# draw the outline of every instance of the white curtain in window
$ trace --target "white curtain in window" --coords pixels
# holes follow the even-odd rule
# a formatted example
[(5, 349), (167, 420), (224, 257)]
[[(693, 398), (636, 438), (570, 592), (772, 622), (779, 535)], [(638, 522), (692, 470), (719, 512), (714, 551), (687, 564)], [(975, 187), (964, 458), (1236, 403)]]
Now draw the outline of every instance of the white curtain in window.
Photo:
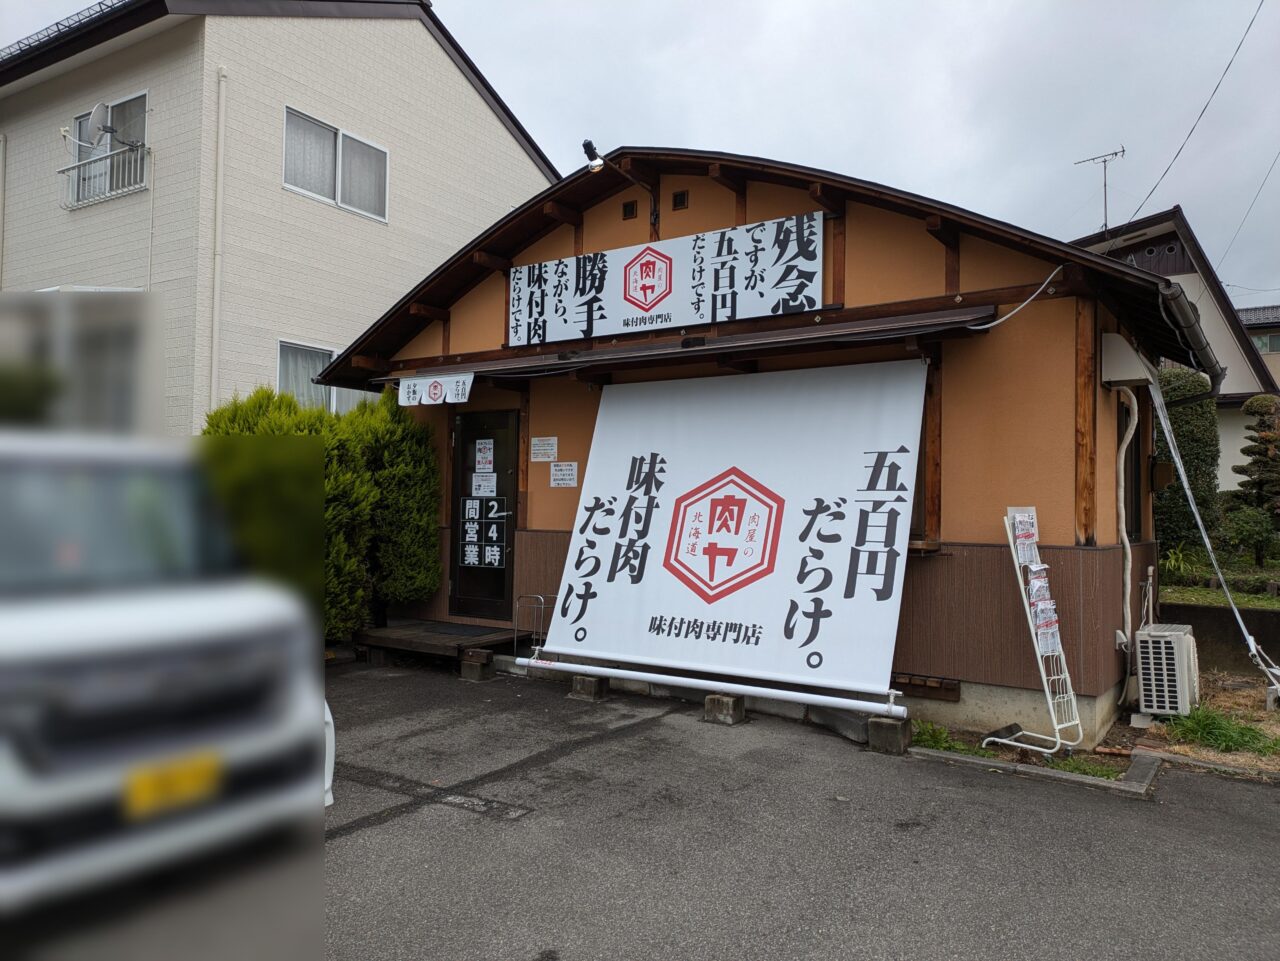
[(111, 106), (109, 124), (117, 131), (112, 135), (111, 150), (119, 149), (131, 143), (146, 143), (146, 99), (145, 95)]
[(302, 406), (329, 408), (329, 388), (312, 383), (312, 379), (331, 361), (333, 355), (330, 351), (285, 344), (281, 344), (279, 359), (279, 392), (292, 394)]
[(290, 185), (330, 199), (335, 199), (337, 134), (333, 129), (290, 111), (286, 115), (285, 146), (285, 182)]
[(335, 411), (340, 414), (345, 413), (353, 408), (362, 401), (375, 401), (379, 395), (365, 391), (345, 388), (334, 388), (335, 398)]
[(342, 145), (342, 179), (341, 204), (381, 218), (386, 217), (387, 155), (383, 151), (348, 136), (344, 135)]

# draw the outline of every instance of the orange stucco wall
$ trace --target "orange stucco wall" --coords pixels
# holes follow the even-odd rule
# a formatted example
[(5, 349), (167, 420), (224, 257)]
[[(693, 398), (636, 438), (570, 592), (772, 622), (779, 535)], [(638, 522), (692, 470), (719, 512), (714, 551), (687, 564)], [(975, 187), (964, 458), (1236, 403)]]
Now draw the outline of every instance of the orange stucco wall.
[(844, 305), (854, 306), (897, 301), (941, 295), (944, 291), (945, 248), (924, 230), (919, 220), (861, 204), (849, 203), (846, 218), (846, 272)]
[[(1075, 386), (1076, 302), (1071, 298), (1034, 303), (1013, 320), (980, 335), (944, 341), (942, 352), (942, 540), (953, 542), (1002, 543), (1005, 506), (1035, 503), (1040, 513), (1043, 543), (1068, 546), (1075, 543)], [(943, 295), (946, 249), (926, 232), (918, 219), (850, 202), (845, 219), (845, 305), (853, 306)], [(560, 460), (577, 460), (583, 477), (600, 397), (599, 389), (566, 377), (530, 380), (530, 436), (558, 436)], [(737, 222), (733, 191), (700, 176), (665, 176), (659, 188), (662, 237), (680, 236)], [(494, 273), (451, 306), (450, 354), (496, 349), (504, 343), (505, 278)], [(959, 259), (961, 291), (1042, 282), (1055, 264), (962, 235)], [(649, 238), (649, 194), (630, 186), (583, 212), (582, 249), (591, 251), (645, 243)], [(1116, 543), (1115, 498), (1116, 397), (1099, 387), (1097, 402), (1097, 543)], [(532, 530), (570, 530), (579, 490), (549, 488), (549, 465), (531, 462), (528, 470), (527, 523)], [(811, 211), (817, 206), (804, 189), (751, 182), (746, 195), (746, 222)], [(903, 356), (903, 348), (897, 346), (763, 360), (762, 371), (830, 363), (868, 362)], [(564, 225), (549, 232), (512, 259), (517, 265), (572, 255), (575, 229)], [(709, 363), (614, 375), (618, 383), (657, 377), (736, 376)], [(428, 356), (439, 349), (439, 325), (435, 323), (396, 356)], [(478, 390), (471, 405), (518, 407), (517, 393)], [(671, 210), (671, 193), (689, 190), (688, 209)], [(622, 220), (622, 202), (636, 200), (637, 217)], [(832, 256), (832, 219), (827, 218), (827, 252)], [(827, 297), (833, 271), (827, 263)], [(1102, 326), (1115, 323), (1100, 312)]]
[(1002, 521), (1006, 506), (1036, 505), (1043, 544), (1074, 545), (1075, 459), (1074, 299), (1063, 299), (1031, 304), (1014, 319), (978, 337), (949, 341), (944, 346), (942, 366), (942, 541), (998, 543), (1004, 539)]
[[(532, 382), (530, 386), (530, 437), (556, 436), (558, 440), (557, 456), (559, 461), (577, 461), (580, 481), (585, 476), (593, 431), (601, 395), (599, 387), (564, 378), (551, 378)], [(578, 502), (579, 488), (550, 488), (550, 462), (530, 462), (528, 472), (528, 529), (567, 531), (572, 528)]]

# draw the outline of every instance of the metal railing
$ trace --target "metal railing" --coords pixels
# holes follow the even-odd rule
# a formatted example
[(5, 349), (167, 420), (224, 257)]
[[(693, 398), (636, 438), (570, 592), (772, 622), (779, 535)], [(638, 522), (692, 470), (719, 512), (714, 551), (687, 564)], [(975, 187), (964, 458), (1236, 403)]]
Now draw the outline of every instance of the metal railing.
[(66, 166), (57, 171), (65, 180), (62, 204), (64, 209), (75, 209), (146, 188), (148, 148), (127, 146), (108, 153)]

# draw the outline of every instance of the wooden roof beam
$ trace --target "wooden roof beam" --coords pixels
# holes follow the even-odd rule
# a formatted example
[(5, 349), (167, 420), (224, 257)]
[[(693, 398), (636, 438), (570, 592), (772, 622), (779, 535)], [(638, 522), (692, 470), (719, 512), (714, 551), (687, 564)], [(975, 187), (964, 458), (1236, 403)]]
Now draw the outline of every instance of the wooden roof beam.
[(659, 187), (659, 176), (656, 169), (648, 164), (629, 157), (624, 157), (619, 165), (619, 169), (627, 176), (640, 184), (655, 195)]
[(428, 304), (415, 302), (410, 305), (410, 316), (423, 318), (433, 321), (448, 322), (450, 314), (448, 309)]
[(492, 271), (499, 272), (509, 270), (513, 264), (510, 260), (486, 251), (478, 250), (472, 252), (472, 262), (479, 266)]
[(925, 228), (927, 232), (942, 244), (949, 249), (958, 249), (959, 241), (959, 230), (955, 223), (938, 215), (931, 215), (925, 218)]
[(808, 185), (808, 192), (812, 200), (821, 206), (829, 217), (842, 217), (845, 212), (845, 199), (843, 194), (822, 183), (815, 182)]
[(390, 372), (391, 368), (390, 361), (384, 358), (368, 355), (354, 354), (349, 359), (351, 367), (360, 370), (366, 370), (382, 374)]
[(746, 180), (739, 171), (720, 163), (710, 163), (708, 167), (708, 177), (714, 182), (735, 193), (744, 193), (746, 189)]
[(575, 226), (582, 226), (582, 213), (556, 201), (548, 201), (543, 204), (542, 211), (544, 215), (563, 224)]

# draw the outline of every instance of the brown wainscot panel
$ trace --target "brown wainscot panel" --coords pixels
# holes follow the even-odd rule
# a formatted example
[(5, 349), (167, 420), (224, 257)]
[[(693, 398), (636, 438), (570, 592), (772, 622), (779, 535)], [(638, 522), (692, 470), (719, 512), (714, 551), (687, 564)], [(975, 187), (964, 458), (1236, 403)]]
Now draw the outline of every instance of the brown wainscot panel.
[[(983, 684), (1039, 689), (1040, 680), (1008, 548), (1004, 545), (944, 544), (937, 553), (910, 557), (906, 572), (902, 611), (893, 672), (947, 677)], [(1097, 548), (1041, 546), (1042, 559), (1050, 565), (1050, 582), (1059, 612), (1063, 641), (1075, 690), (1080, 695), (1096, 697), (1120, 681), (1124, 662), (1115, 648), (1115, 632), (1122, 627), (1122, 549), (1117, 545)], [(1134, 545), (1133, 603), (1136, 627), (1140, 618), (1141, 581), (1155, 556), (1153, 544)]]

